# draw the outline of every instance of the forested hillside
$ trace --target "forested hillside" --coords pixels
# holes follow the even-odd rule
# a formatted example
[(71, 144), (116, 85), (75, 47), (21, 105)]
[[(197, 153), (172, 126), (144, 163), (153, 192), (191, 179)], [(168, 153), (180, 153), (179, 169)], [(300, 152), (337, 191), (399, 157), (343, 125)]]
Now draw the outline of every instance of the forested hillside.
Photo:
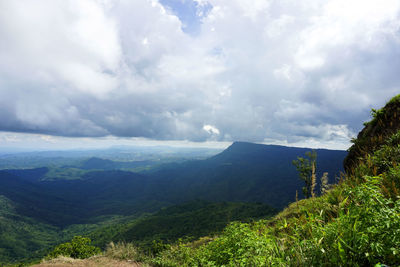
[(187, 241), (195, 240), (203, 236), (217, 234), (229, 223), (235, 221), (249, 222), (258, 219), (272, 217), (277, 211), (266, 204), (258, 203), (211, 202), (207, 201), (196, 200), (182, 204), (164, 208), (157, 212), (126, 223), (115, 224), (101, 228), (89, 234), (89, 236), (95, 244), (103, 248), (111, 242), (131, 242), (143, 249), (154, 249), (153, 245), (158, 243), (165, 244), (173, 243), (180, 239)]

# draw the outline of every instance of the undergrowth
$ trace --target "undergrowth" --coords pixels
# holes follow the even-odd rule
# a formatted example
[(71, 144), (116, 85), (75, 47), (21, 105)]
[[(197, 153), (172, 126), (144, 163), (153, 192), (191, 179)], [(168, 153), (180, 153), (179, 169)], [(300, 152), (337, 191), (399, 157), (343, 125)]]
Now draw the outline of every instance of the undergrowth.
[(383, 176), (367, 176), (364, 183), (354, 187), (347, 184), (339, 186), (320, 198), (309, 199), (293, 204), (277, 219), (270, 221), (260, 221), (248, 224), (240, 223), (231, 223), (221, 235), (211, 242), (195, 249), (191, 248), (190, 244), (178, 244), (159, 254), (151, 263), (163, 266), (366, 266), (381, 263), (392, 265), (399, 264), (400, 224), (400, 202), (385, 197), (381, 189)]

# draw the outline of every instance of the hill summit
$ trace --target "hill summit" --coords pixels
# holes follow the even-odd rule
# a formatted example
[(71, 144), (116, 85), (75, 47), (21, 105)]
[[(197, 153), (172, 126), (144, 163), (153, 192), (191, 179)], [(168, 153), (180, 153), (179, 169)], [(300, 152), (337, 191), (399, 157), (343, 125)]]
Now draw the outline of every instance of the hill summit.
[[(268, 204), (278, 209), (282, 209), (289, 203), (295, 200), (296, 190), (302, 198), (302, 188), (303, 184), (298, 177), (296, 169), (291, 162), (311, 149), (259, 144), (243, 142), (235, 142), (223, 152), (208, 159), (169, 165), (152, 174), (156, 185), (160, 185), (156, 195), (163, 201), (170, 200), (176, 203), (198, 199), (213, 201), (223, 201), (260, 202)], [(330, 181), (333, 182), (343, 169), (342, 163), (347, 151), (316, 149), (318, 156), (317, 176), (321, 177), (323, 172), (328, 172), (330, 176)]]

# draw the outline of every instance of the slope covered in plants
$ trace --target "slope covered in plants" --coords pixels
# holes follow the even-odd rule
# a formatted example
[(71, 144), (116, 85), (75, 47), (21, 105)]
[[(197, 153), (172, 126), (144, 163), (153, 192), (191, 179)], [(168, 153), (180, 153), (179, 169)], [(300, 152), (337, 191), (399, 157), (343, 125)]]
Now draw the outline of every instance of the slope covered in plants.
[(55, 245), (62, 240), (61, 239), (58, 234), (56, 227), (39, 222), (31, 218), (18, 214), (16, 207), (16, 204), (6, 197), (0, 195), (0, 265), (9, 262), (17, 262), (22, 260), (26, 260), (37, 257), (43, 257), (47, 252), (40, 248), (50, 247)]
[(371, 121), (364, 123), (364, 127), (353, 141), (354, 144), (350, 147), (349, 152), (344, 162), (344, 167), (347, 172), (352, 172), (360, 162), (384, 144), (390, 136), (397, 132), (400, 128), (400, 95), (397, 95), (390, 100), (384, 107), (378, 110), (372, 109), (371, 114), (373, 118)]
[(164, 244), (171, 243), (183, 238), (186, 240), (194, 240), (205, 235), (212, 235), (221, 232), (230, 222), (235, 221), (249, 222), (255, 219), (268, 218), (277, 213), (276, 210), (266, 204), (260, 203), (253, 203), (213, 202), (198, 200), (172, 206), (162, 209), (156, 213), (123, 223), (111, 225), (97, 230), (93, 232), (89, 235), (96, 245), (103, 247), (111, 241), (116, 242), (131, 242), (145, 249), (153, 249), (152, 246), (156, 243)]

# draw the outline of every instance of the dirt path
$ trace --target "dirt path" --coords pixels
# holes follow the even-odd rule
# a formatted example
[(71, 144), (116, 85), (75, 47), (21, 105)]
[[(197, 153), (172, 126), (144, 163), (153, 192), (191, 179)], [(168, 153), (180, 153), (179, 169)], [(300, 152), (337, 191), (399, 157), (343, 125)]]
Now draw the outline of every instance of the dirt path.
[(78, 259), (74, 259), (66, 257), (61, 257), (40, 263), (32, 266), (33, 267), (142, 267), (142, 265), (138, 263), (129, 261), (121, 261), (112, 259), (102, 256), (96, 256), (91, 258), (82, 260)]

